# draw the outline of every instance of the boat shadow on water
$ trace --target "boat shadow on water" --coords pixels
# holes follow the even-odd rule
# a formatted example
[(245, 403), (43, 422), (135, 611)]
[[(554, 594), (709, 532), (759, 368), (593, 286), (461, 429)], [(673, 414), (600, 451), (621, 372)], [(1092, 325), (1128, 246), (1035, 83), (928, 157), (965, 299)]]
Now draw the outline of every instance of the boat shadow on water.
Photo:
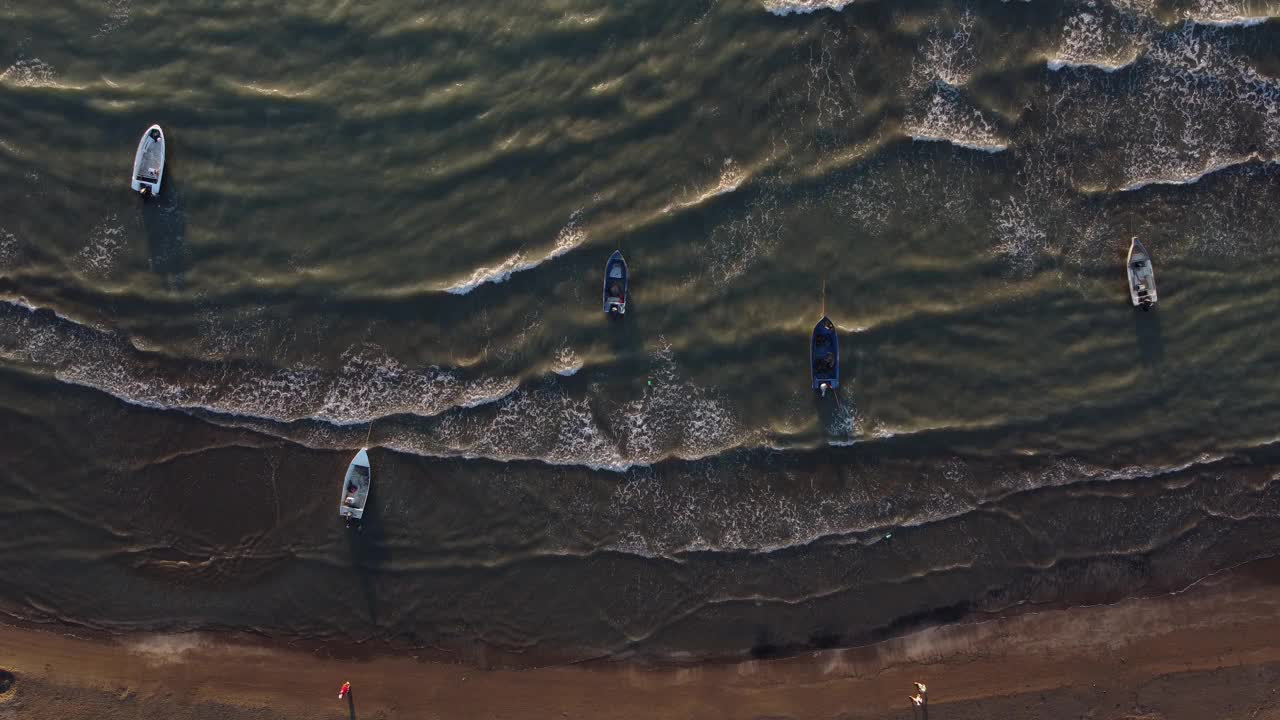
[[(810, 352), (808, 358), (810, 365), (809, 372), (812, 400), (820, 427), (825, 429), (829, 441), (848, 441), (853, 439), (854, 414), (850, 402), (849, 388), (856, 374), (854, 370), (854, 358), (841, 353), (838, 343), (839, 330), (833, 323), (828, 327), (835, 338), (825, 344), (819, 344), (819, 332), (828, 320), (825, 314), (811, 336)], [(823, 353), (827, 352), (827, 357), (832, 357), (829, 351), (834, 351), (834, 365), (821, 369), (815, 364)], [(823, 392), (816, 385), (824, 380), (836, 384)]]
[(1139, 357), (1146, 366), (1156, 366), (1162, 362), (1164, 354), (1164, 342), (1162, 332), (1160, 311), (1156, 310), (1145, 312), (1134, 308), (1134, 322), (1135, 336)]
[(627, 314), (622, 316), (606, 314), (604, 319), (609, 328), (607, 335), (610, 348), (621, 357), (647, 357), (645, 350), (645, 343), (646, 335), (642, 328), (645, 324), (645, 319), (638, 316), (641, 306), (637, 305), (634, 299), (629, 298), (627, 302)]
[(182, 290), (185, 284), (185, 273), (187, 269), (187, 256), (185, 238), (186, 222), (182, 204), (181, 181), (170, 166), (166, 166), (164, 185), (158, 196), (141, 202), (141, 212), (151, 270), (164, 278), (166, 287), (171, 290)]
[(378, 610), (376, 582), (381, 568), (386, 562), (389, 556), (385, 539), (380, 510), (377, 500), (377, 489), (372, 489), (360, 526), (345, 529), (350, 550), (352, 570), (358, 577), (363, 600), (368, 614), (368, 622), (375, 628), (378, 624)]

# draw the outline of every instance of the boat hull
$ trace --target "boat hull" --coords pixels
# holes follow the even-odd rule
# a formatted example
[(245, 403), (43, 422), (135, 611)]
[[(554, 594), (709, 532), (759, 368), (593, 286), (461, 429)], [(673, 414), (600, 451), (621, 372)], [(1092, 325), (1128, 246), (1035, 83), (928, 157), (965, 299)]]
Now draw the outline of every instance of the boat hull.
[(367, 505), (368, 497), (371, 487), (371, 469), (366, 449), (361, 449), (349, 465), (343, 483), (339, 504), (339, 515), (350, 523), (362, 520)]
[(822, 391), (838, 388), (840, 383), (838, 337), (834, 324), (825, 315), (814, 328), (811, 337), (811, 347), (810, 364), (812, 389)]
[(603, 289), (603, 309), (606, 314), (622, 316), (626, 313), (629, 290), (628, 284), (629, 276), (626, 262), (620, 251), (615, 251), (610, 257), (605, 266)]
[(1154, 306), (1158, 301), (1158, 293), (1154, 276), (1154, 268), (1149, 254), (1146, 249), (1137, 238), (1133, 237), (1126, 262), (1126, 273), (1132, 305), (1146, 309)]
[(144, 191), (153, 195), (158, 195), (162, 184), (166, 158), (166, 139), (160, 125), (151, 125), (143, 135), (137, 148), (131, 181), (131, 188), (136, 192), (143, 193)]

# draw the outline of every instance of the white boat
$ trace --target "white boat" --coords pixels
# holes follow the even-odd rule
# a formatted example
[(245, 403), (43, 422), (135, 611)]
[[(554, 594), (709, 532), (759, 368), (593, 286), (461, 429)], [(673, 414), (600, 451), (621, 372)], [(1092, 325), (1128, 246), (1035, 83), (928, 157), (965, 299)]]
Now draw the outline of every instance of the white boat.
[(159, 194), (164, 170), (166, 154), (166, 144), (163, 132), (159, 125), (151, 125), (140, 139), (134, 162), (131, 188), (145, 197)]
[(1127, 260), (1127, 270), (1131, 299), (1134, 306), (1148, 311), (1158, 300), (1153, 268), (1151, 259), (1145, 248), (1135, 236), (1132, 240)]
[(362, 448), (351, 461), (344, 479), (340, 501), (339, 512), (340, 516), (346, 519), (348, 526), (358, 522), (362, 519), (370, 490), (371, 480), (371, 471), (366, 448)]

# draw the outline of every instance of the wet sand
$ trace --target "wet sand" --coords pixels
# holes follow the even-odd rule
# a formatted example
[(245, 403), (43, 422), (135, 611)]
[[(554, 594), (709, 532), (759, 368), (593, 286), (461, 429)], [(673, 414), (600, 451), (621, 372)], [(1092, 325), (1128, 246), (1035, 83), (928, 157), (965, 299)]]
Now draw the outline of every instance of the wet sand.
[[(16, 681), (0, 699), (0, 717), (63, 718), (522, 718), (909, 718), (912, 714), (907, 695), (914, 679), (930, 685), (930, 715), (939, 718), (1280, 718), (1280, 696), (1273, 691), (1280, 679), (1280, 563), (1271, 559), (1204, 580), (1182, 593), (1100, 606), (1032, 612), (989, 622), (935, 627), (873, 646), (817, 652), (789, 658), (679, 667), (615, 662), (516, 670), (489, 670), (399, 656), (339, 659), (326, 649), (304, 651), (204, 634), (128, 636), (106, 640), (76, 637), (69, 629), (0, 628), (0, 659)], [(353, 682), (353, 702), (340, 702), (335, 694), (343, 679)]]

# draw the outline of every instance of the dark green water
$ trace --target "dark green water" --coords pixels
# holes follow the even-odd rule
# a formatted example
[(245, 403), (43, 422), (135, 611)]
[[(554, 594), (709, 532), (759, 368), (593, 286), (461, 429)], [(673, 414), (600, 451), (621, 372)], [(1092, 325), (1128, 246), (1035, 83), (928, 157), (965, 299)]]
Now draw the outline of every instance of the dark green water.
[[(1271, 488), (1280, 418), (1274, 236), (1280, 209), (1280, 4), (1259, 2), (972, 2), (871, 0), (799, 14), (781, 0), (281, 3), (0, 0), (0, 403), (8, 567), (0, 607), (12, 615), (113, 629), (234, 628), (293, 638), (363, 639), (565, 658), (603, 653), (724, 654), (860, 642), (928, 622), (1042, 602), (1079, 602), (1168, 589), (1280, 548), (1280, 490)], [(374, 446), (374, 511), (364, 536), (348, 539), (333, 510), (348, 456), (366, 442)], [(844, 382), (838, 403), (808, 390), (808, 334), (825, 306), (841, 334)], [(136, 139), (153, 121), (165, 127), (170, 153), (162, 196), (143, 206), (127, 189)], [(1133, 235), (1153, 252), (1162, 303), (1154, 313), (1135, 313), (1126, 296), (1123, 261)], [(621, 323), (600, 313), (600, 271), (615, 248), (632, 268), (631, 307)]]

